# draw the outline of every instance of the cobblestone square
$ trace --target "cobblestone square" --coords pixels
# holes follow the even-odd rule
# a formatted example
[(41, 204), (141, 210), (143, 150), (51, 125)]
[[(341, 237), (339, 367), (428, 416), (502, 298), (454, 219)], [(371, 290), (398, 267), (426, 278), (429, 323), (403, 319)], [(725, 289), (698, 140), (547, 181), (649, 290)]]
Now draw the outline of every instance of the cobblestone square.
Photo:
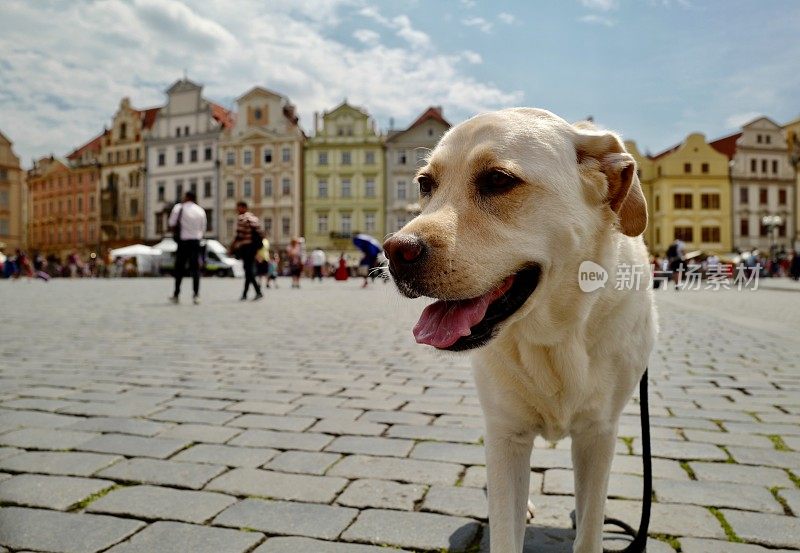
[[(172, 282), (161, 278), (37, 282), (0, 282), (0, 303), (5, 314), (0, 347), (0, 551), (74, 552), (269, 553), (489, 552), (482, 419), (466, 356), (440, 353), (414, 344), (411, 329), (425, 301), (401, 299), (390, 284), (360, 289), (360, 281), (305, 283), (299, 291), (282, 282), (259, 303), (239, 302), (240, 280), (203, 279), (200, 305), (168, 303)], [(800, 551), (800, 288), (764, 286), (758, 291), (657, 292), (661, 332), (649, 368), (654, 461), (654, 498), (650, 553), (748, 553)], [(568, 440), (553, 445), (537, 438), (531, 461), (531, 497), (537, 509), (528, 533), (525, 552), (559, 553), (571, 551), (572, 474)], [(623, 417), (606, 513), (638, 526), (642, 476), (638, 403), (632, 400)], [(624, 542), (609, 535), (608, 546), (620, 548)]]

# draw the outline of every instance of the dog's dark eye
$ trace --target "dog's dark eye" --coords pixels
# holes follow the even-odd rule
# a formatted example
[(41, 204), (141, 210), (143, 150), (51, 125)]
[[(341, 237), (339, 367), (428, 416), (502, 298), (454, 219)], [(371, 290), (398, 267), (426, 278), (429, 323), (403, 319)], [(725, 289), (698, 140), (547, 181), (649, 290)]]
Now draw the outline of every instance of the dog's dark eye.
[(495, 194), (504, 192), (519, 183), (519, 179), (504, 171), (495, 169), (487, 172), (480, 176), (477, 183), (481, 194)]
[(419, 191), (421, 196), (429, 196), (432, 192), (434, 182), (432, 178), (426, 175), (419, 175), (416, 180), (419, 186)]

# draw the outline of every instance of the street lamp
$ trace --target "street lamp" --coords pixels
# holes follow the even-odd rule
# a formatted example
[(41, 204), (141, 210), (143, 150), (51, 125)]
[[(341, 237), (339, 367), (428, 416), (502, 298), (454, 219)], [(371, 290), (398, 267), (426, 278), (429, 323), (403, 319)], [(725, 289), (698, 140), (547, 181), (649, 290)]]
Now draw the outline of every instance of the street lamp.
[(761, 221), (762, 225), (768, 228), (768, 232), (770, 239), (770, 249), (771, 257), (774, 258), (777, 248), (774, 231), (778, 227), (783, 223), (782, 217), (775, 215), (767, 215), (762, 217)]

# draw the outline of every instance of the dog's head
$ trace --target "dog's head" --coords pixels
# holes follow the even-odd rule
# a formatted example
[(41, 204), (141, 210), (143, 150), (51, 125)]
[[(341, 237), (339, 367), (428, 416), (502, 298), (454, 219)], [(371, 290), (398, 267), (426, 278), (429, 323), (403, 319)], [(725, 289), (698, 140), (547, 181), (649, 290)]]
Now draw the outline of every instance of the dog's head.
[(597, 130), (589, 123), (573, 125), (544, 110), (519, 108), (479, 115), (455, 127), (443, 137), (417, 176), (423, 212), (383, 244), (391, 273), (400, 291), (408, 297), (427, 296), (440, 300), (427, 307), (414, 330), (418, 342), (453, 351), (470, 349), (486, 344), (511, 316), (520, 316), (530, 309), (537, 289), (565, 259), (590, 254), (604, 236), (617, 231), (632, 237), (643, 233), (647, 220), (646, 204), (636, 173), (635, 163), (616, 134)]

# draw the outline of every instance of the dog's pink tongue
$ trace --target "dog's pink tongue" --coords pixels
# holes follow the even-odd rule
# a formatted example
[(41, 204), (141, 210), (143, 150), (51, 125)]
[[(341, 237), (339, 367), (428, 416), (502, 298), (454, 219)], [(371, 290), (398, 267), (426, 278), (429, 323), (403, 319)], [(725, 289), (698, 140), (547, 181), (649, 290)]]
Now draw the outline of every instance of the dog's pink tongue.
[(450, 347), (460, 338), (471, 334), (471, 327), (481, 321), (485, 316), (488, 306), (507, 291), (513, 281), (511, 276), (501, 287), (479, 297), (465, 300), (451, 301), (439, 300), (425, 308), (413, 330), (417, 343), (429, 345), (440, 349)]

